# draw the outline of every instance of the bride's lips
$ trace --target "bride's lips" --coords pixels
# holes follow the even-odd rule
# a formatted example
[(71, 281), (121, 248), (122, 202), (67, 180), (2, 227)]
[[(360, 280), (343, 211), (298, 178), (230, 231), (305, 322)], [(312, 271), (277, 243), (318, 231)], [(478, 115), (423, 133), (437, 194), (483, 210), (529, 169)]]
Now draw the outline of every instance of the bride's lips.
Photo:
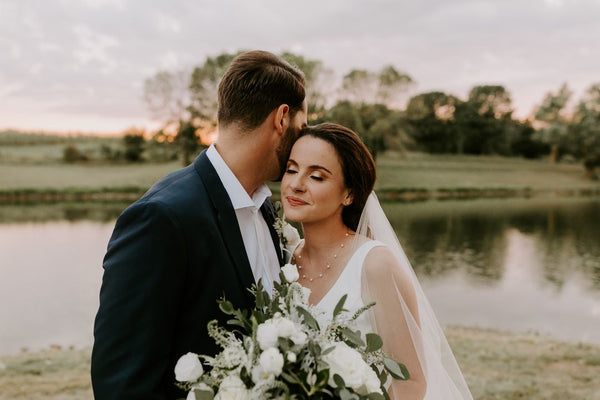
[(286, 199), (288, 203), (292, 206), (300, 206), (307, 205), (308, 203), (298, 198), (291, 196), (287, 196)]

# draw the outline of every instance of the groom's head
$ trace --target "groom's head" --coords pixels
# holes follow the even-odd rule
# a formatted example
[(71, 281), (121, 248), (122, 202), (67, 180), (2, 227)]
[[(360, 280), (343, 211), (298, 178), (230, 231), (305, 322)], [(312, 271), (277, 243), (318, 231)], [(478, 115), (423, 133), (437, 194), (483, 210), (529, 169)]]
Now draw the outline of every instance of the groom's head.
[(291, 118), (302, 108), (305, 97), (305, 78), (302, 72), (279, 57), (269, 52), (256, 50), (243, 53), (234, 59), (220, 82), (218, 90), (218, 123), (222, 126), (234, 123), (242, 130), (249, 131), (259, 126), (273, 110), (283, 104), (288, 104)]
[[(218, 122), (220, 129), (234, 127), (236, 131), (243, 133), (266, 127), (268, 129), (282, 129), (280, 141), (272, 146), (273, 162), (273, 174), (268, 178), (273, 180), (282, 175), (292, 145), (301, 129), (306, 123), (305, 78), (301, 71), (281, 58), (269, 52), (256, 50), (243, 53), (234, 59), (220, 82), (218, 90)], [(268, 165), (270, 160), (265, 160)]]

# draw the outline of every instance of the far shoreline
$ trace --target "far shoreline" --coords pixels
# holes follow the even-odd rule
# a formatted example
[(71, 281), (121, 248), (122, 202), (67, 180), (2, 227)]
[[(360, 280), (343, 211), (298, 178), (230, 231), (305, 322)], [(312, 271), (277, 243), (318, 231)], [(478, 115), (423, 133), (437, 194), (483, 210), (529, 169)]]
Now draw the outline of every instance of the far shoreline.
[[(546, 188), (516, 187), (493, 187), (487, 188), (465, 187), (443, 188), (384, 188), (375, 189), (379, 199), (384, 202), (397, 202), (402, 203), (435, 200), (507, 199), (516, 198), (572, 197), (600, 197), (600, 187)], [(150, 187), (125, 186), (127, 187), (69, 187), (57, 189), (47, 188), (28, 188), (0, 189), (0, 204), (14, 205), (27, 204), (49, 204), (67, 202), (132, 202), (138, 200)], [(275, 201), (280, 197), (277, 185), (270, 185)]]

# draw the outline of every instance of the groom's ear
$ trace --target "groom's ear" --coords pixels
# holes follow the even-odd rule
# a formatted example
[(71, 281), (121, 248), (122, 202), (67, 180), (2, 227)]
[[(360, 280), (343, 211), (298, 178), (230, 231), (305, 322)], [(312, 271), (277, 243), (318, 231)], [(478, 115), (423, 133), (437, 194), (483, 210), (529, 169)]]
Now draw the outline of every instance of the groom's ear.
[(287, 129), (290, 123), (290, 107), (286, 104), (281, 104), (275, 111), (274, 122), (274, 127), (280, 135), (283, 135)]

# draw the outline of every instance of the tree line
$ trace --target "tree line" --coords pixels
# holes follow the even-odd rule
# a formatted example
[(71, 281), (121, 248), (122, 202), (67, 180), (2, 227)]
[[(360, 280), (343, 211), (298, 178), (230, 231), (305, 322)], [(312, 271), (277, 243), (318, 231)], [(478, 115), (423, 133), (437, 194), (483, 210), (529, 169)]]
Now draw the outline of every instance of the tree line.
[[(328, 121), (342, 124), (356, 131), (363, 139), (375, 157), (386, 150), (411, 151), (452, 154), (491, 154), (531, 158), (550, 157), (552, 161), (566, 160), (581, 162), (590, 178), (595, 177), (594, 168), (600, 165), (600, 83), (591, 85), (574, 106), (570, 106), (573, 94), (566, 84), (554, 92), (548, 92), (526, 121), (514, 118), (511, 95), (503, 85), (475, 85), (464, 99), (451, 94), (438, 91), (413, 94), (416, 84), (411, 76), (389, 64), (377, 71), (352, 69), (340, 79), (320, 61), (286, 51), (280, 56), (301, 69), (306, 76), (309, 123)], [(210, 132), (216, 129), (217, 89), (220, 78), (238, 52), (221, 54), (206, 58), (204, 62), (191, 70), (161, 71), (144, 81), (144, 99), (153, 116), (162, 122), (164, 128), (155, 133), (155, 137), (171, 137), (169, 143), (176, 143), (186, 165), (199, 147), (199, 132)]]

